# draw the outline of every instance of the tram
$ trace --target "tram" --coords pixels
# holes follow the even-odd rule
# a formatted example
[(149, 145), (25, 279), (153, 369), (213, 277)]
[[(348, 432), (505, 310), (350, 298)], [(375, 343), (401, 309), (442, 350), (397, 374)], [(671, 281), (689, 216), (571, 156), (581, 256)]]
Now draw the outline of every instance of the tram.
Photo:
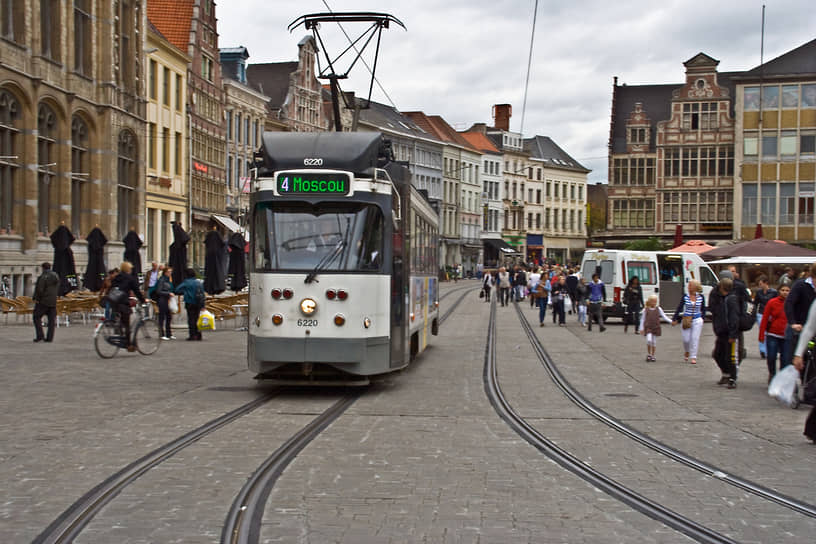
[(261, 379), (290, 383), (368, 383), (371, 377), (402, 369), (426, 347), (439, 328), (438, 289), (438, 217), (425, 196), (413, 187), (407, 165), (394, 160), (390, 142), (377, 132), (266, 133), (257, 154), (250, 197), (251, 223), (248, 366)]

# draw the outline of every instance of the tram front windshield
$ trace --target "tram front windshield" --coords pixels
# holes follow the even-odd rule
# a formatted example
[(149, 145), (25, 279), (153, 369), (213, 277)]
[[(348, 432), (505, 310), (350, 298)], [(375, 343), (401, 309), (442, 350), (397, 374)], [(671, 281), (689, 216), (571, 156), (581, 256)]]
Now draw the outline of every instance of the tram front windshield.
[(384, 224), (382, 211), (375, 205), (363, 203), (347, 202), (313, 204), (305, 202), (286, 202), (276, 201), (256, 204), (253, 241), (254, 267), (256, 271), (359, 271), (376, 271), (381, 269), (383, 258), (383, 232)]

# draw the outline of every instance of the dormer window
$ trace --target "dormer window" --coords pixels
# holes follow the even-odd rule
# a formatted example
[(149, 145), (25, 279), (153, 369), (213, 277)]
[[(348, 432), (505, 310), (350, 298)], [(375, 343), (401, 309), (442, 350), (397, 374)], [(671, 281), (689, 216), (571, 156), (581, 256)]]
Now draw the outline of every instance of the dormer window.
[(629, 128), (629, 135), (628, 142), (631, 144), (643, 144), (647, 143), (648, 137), (648, 129), (644, 127), (645, 128)]

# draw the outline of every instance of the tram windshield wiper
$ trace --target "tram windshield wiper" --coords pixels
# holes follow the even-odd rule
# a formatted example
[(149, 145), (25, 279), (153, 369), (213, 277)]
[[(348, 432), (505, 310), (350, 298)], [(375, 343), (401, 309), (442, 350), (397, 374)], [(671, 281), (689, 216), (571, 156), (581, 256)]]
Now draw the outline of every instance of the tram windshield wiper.
[(345, 240), (341, 238), (337, 243), (332, 251), (324, 256), (310, 273), (306, 277), (304, 283), (308, 284), (317, 281), (316, 277), (319, 272), (327, 269), (342, 252), (346, 246)]

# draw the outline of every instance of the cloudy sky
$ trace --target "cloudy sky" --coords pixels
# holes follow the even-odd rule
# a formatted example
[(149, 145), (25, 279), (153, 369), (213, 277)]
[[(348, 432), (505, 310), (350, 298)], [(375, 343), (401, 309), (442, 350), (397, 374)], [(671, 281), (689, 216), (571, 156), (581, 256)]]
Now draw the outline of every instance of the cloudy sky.
[[(590, 181), (607, 181), (606, 159), (613, 75), (629, 85), (684, 82), (683, 62), (702, 51), (720, 61), (719, 71), (749, 70), (760, 63), (761, 0), (665, 0), (659, 1), (539, 0), (523, 134), (527, 137), (537, 134), (549, 136), (592, 171)], [(278, 62), (296, 60), (298, 41), (307, 33), (302, 26), (290, 34), (286, 27), (301, 15), (329, 11), (385, 11), (402, 21), (408, 30), (395, 26), (383, 32), (377, 76), (384, 92), (375, 84), (372, 99), (407, 111), (420, 110), (432, 115), (440, 115), (460, 131), (479, 121), (492, 124), (491, 105), (508, 102), (514, 107), (510, 130), (521, 131), (524, 91), (535, 0), (415, 0), (409, 1), (307, 0), (292, 1), (230, 0), (217, 3), (219, 47), (243, 45), (248, 48), (251, 62)], [(816, 3), (812, 0), (766, 0), (765, 61), (816, 38)], [(365, 97), (371, 77), (363, 64), (358, 63), (342, 87)], [(324, 25), (320, 32), (330, 53), (336, 56), (349, 45), (337, 25)], [(366, 28), (360, 23), (343, 25), (353, 40)], [(340, 72), (349, 65), (341, 61)]]

